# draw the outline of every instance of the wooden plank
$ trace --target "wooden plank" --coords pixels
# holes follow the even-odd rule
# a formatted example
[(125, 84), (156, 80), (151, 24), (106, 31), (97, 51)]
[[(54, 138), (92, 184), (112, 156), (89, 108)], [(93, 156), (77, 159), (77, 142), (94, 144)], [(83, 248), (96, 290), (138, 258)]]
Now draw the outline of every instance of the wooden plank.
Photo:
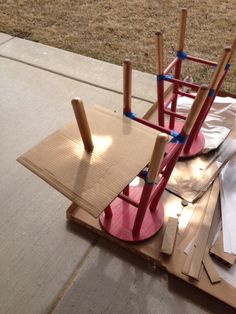
[(193, 278), (198, 280), (199, 278), (200, 273), (205, 250), (207, 243), (211, 225), (216, 205), (218, 199), (219, 189), (219, 182), (218, 177), (213, 184), (210, 196), (208, 201), (204, 218), (199, 230), (198, 236), (196, 241), (193, 247), (193, 255), (190, 267), (188, 273), (189, 276)]
[(178, 219), (173, 217), (169, 217), (168, 220), (165, 231), (161, 249), (161, 253), (168, 254), (166, 255), (171, 255), (173, 251), (178, 227)]
[(214, 265), (209, 255), (209, 253), (205, 253), (203, 260), (203, 264), (207, 273), (212, 284), (218, 283), (222, 280), (221, 279), (217, 271), (216, 270)]

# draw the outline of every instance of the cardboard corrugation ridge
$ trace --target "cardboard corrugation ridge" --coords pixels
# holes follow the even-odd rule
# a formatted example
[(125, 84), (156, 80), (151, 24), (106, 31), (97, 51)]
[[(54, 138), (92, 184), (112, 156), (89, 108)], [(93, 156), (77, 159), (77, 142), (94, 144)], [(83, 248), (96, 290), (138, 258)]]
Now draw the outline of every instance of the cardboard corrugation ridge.
[(93, 152), (89, 154), (84, 149), (79, 130), (75, 121), (71, 122), (42, 141), (30, 150), (18, 158), (19, 162), (89, 213), (97, 218), (100, 214), (110, 203), (145, 166), (150, 160), (156, 137), (158, 132), (136, 122), (97, 106), (95, 106), (88, 115), (88, 119), (90, 123), (92, 135), (101, 139), (108, 139), (108, 146), (104, 149), (95, 144)]

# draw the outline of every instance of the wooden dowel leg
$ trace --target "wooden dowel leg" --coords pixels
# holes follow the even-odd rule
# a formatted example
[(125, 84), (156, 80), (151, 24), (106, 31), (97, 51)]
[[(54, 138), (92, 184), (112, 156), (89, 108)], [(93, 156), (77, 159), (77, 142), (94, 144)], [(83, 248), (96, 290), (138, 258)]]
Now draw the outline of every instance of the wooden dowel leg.
[(156, 42), (156, 72), (158, 75), (162, 75), (164, 70), (164, 65), (163, 67), (164, 61), (163, 44), (163, 36), (161, 31), (157, 31), (155, 34)]
[(141, 229), (141, 228), (149, 202), (155, 179), (159, 171), (162, 160), (165, 152), (165, 148), (167, 143), (169, 139), (169, 136), (163, 133), (162, 133), (157, 136), (152, 155), (150, 163), (146, 182), (143, 189), (135, 220), (134, 223), (133, 230), (133, 234), (138, 235)]
[(188, 136), (190, 133), (195, 123), (196, 119), (197, 119), (205, 101), (207, 97), (209, 91), (209, 87), (205, 85), (202, 85), (200, 88), (194, 101), (190, 111), (186, 119), (182, 131), (183, 129), (184, 134)]
[(185, 153), (188, 153), (191, 148), (193, 142), (199, 133), (203, 123), (204, 122), (213, 102), (215, 96), (215, 92), (219, 87), (219, 85), (221, 81), (224, 76), (226, 66), (228, 63), (232, 55), (232, 51), (231, 47), (226, 47), (222, 55), (212, 76), (210, 84), (211, 94), (209, 91), (208, 96), (204, 101), (204, 105), (200, 111), (198, 115), (197, 119), (194, 123), (193, 127), (192, 127), (190, 135), (185, 145), (184, 150)]
[(210, 84), (210, 88), (213, 90), (215, 90), (216, 89), (219, 82), (227, 64), (230, 58), (231, 54), (231, 47), (228, 47), (224, 48), (224, 51), (212, 76)]
[(180, 27), (178, 40), (177, 51), (183, 51), (184, 47), (184, 42), (186, 29), (187, 13), (187, 9), (183, 8), (181, 11), (180, 22)]
[(132, 65), (130, 60), (126, 59), (123, 63), (123, 111), (124, 113), (128, 113), (131, 112), (131, 108), (132, 90)]
[(160, 167), (165, 153), (166, 144), (167, 144), (170, 138), (167, 134), (162, 133), (157, 136), (151, 159), (147, 176), (147, 182), (153, 183), (155, 181), (156, 177), (159, 172)]
[[(162, 31), (157, 31), (155, 35), (156, 47), (156, 72), (157, 76), (163, 75), (164, 73), (164, 62), (163, 43), (163, 36), (161, 32)], [(160, 79), (158, 80), (157, 81), (157, 102), (158, 108), (157, 106), (158, 112), (158, 123), (160, 126), (164, 126), (165, 122), (164, 109), (164, 81)]]
[(92, 152), (94, 145), (93, 145), (91, 133), (87, 118), (84, 108), (82, 100), (78, 98), (76, 98), (71, 101), (74, 112), (77, 122), (81, 135), (85, 149), (88, 152)]

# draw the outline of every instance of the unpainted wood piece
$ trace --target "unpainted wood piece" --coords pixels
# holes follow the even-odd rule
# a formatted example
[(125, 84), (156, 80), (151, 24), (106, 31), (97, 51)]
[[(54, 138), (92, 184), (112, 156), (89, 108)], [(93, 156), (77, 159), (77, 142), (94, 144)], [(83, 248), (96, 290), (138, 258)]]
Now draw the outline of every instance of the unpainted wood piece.
[(161, 31), (157, 31), (155, 35), (156, 41), (156, 74), (160, 75), (163, 74), (164, 68), (163, 63), (164, 65), (164, 61), (163, 44), (163, 36)]
[(200, 88), (194, 101), (190, 111), (184, 124), (183, 129), (187, 136), (188, 135), (189, 135), (202, 107), (208, 94), (209, 88), (207, 85), (202, 85)]
[(130, 60), (129, 59), (125, 59), (123, 63), (123, 109), (124, 113), (131, 112), (132, 93), (132, 65)]
[(81, 135), (85, 149), (88, 152), (92, 152), (92, 151), (94, 147), (91, 133), (87, 118), (83, 104), (82, 100), (78, 98), (76, 98), (71, 101), (73, 108), (74, 112), (77, 122)]
[(203, 264), (206, 271), (212, 284), (218, 283), (222, 280), (221, 279), (217, 271), (216, 270), (214, 265), (210, 257), (208, 252), (206, 253), (205, 254), (203, 260)]
[(159, 135), (158, 133), (156, 140), (152, 154), (151, 161), (150, 161), (148, 173), (147, 178), (148, 182), (154, 182), (158, 173), (159, 173), (160, 166), (162, 162), (165, 151), (166, 144), (167, 144), (169, 140), (169, 136), (167, 134), (161, 133)]
[(227, 64), (231, 55), (231, 51), (232, 51), (231, 47), (225, 47), (222, 55), (214, 72), (211, 79), (210, 86), (211, 89), (215, 90), (221, 78)]
[(191, 277), (198, 280), (200, 275), (202, 263), (204, 256), (210, 230), (214, 213), (216, 205), (218, 198), (219, 190), (219, 186), (218, 177), (213, 184), (209, 199), (207, 204), (204, 218), (200, 227), (197, 239), (193, 247), (193, 255), (188, 273), (187, 274)]
[(174, 217), (169, 217), (168, 220), (165, 231), (161, 249), (161, 253), (168, 254), (166, 255), (171, 255), (173, 251), (176, 237), (178, 226), (178, 219)]
[(178, 44), (177, 49), (178, 51), (182, 51), (184, 48), (184, 41), (186, 29), (187, 14), (187, 10), (188, 9), (184, 8), (181, 10), (180, 23), (180, 28), (178, 40)]
[(228, 267), (230, 267), (234, 264), (236, 260), (236, 256), (235, 255), (224, 252), (223, 245), (223, 232), (221, 231), (216, 241), (212, 247), (210, 249), (210, 254), (219, 260)]

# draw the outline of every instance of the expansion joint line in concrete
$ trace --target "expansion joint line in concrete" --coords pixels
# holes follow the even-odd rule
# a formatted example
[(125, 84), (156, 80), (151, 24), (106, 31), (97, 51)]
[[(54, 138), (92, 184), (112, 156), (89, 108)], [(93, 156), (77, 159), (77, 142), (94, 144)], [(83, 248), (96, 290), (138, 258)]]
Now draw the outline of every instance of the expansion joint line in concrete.
[(0, 43), (0, 47), (1, 46), (14, 39), (14, 37), (12, 37)]
[[(111, 92), (121, 95), (123, 94), (122, 92), (115, 90), (111, 88), (105, 87), (85, 80), (79, 79), (75, 77), (49, 69), (45, 68), (46, 67), (36, 65), (32, 63), (26, 61), (20, 60), (16, 58), (4, 55), (5, 54), (0, 54), (0, 57), (24, 64), (41, 70), (46, 71), (53, 74), (57, 75), (85, 84), (98, 88)], [(132, 98), (137, 100), (146, 102), (152, 104), (153, 104), (153, 101), (139, 97), (135, 96), (132, 96)]]
[(54, 311), (63, 298), (67, 295), (67, 293), (73, 285), (79, 276), (80, 275), (80, 271), (83, 266), (86, 262), (90, 255), (90, 254), (97, 244), (100, 238), (100, 236), (97, 236), (92, 242), (90, 246), (87, 250), (85, 254), (78, 264), (73, 272), (65, 284), (62, 288), (60, 292), (52, 304), (48, 314), (53, 314)]

